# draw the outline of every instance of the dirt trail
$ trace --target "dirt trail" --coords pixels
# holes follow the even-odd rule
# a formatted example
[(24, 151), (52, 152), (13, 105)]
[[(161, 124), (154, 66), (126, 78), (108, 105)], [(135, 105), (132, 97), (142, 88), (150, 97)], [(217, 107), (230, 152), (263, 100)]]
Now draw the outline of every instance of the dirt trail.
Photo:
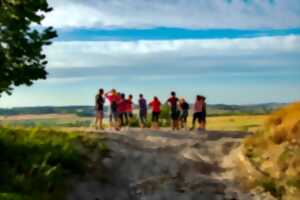
[(68, 196), (68, 200), (181, 200), (221, 200), (225, 199), (232, 200), (236, 199), (249, 200), (271, 199), (268, 196), (255, 194), (250, 192), (242, 192), (239, 188), (239, 184), (234, 181), (232, 159), (230, 152), (238, 147), (242, 138), (246, 136), (246, 133), (236, 132), (209, 132), (205, 133), (187, 132), (171, 132), (166, 130), (156, 131), (133, 129), (129, 129), (116, 133), (95, 133), (91, 137), (103, 136), (112, 151), (111, 158), (107, 158), (101, 162), (106, 167), (97, 168), (91, 171), (87, 177), (83, 179), (77, 179), (73, 181), (73, 189)]

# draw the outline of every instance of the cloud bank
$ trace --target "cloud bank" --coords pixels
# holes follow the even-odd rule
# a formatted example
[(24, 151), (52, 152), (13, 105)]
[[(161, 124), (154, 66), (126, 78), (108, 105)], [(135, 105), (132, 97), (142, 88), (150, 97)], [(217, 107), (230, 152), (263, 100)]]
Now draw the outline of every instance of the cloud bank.
[(300, 42), (300, 36), (282, 36), (278, 37), (266, 37), (243, 39), (219, 39), (197, 40), (179, 40), (145, 41), (141, 40), (137, 41), (95, 41), (91, 42), (81, 41), (64, 41), (56, 42), (51, 46), (45, 49), (49, 62), (48, 68), (51, 76), (58, 77), (90, 77), (101, 74), (106, 76), (117, 75), (134, 75), (145, 76), (168, 75), (190, 75), (209, 72), (218, 73), (268, 72), (280, 71), (283, 72), (299, 72)]
[(76, 28), (80, 27), (93, 28), (138, 28), (161, 27), (175, 27), (197, 29), (207, 29), (222, 28), (245, 29), (270, 28), (272, 29), (285, 28), (295, 28), (300, 27), (300, 0), (218, 0), (83, 0), (50, 0), (50, 5), (54, 6), (54, 11), (50, 13), (44, 21), (44, 25), (52, 25), (58, 28), (63, 28), (67, 27)]

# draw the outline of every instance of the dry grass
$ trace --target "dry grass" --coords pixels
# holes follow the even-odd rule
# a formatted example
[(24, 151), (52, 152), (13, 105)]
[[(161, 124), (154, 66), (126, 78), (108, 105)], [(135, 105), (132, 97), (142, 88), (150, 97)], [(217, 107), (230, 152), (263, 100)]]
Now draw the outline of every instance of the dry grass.
[(272, 182), (275, 188), (281, 188), (282, 192), (274, 194), (280, 194), (279, 198), (289, 199), (296, 194), (300, 193), (300, 101), (289, 105), (275, 112), (268, 117), (261, 130), (257, 132), (252, 136), (251, 136), (244, 141), (244, 151), (249, 160), (266, 175), (265, 179)]

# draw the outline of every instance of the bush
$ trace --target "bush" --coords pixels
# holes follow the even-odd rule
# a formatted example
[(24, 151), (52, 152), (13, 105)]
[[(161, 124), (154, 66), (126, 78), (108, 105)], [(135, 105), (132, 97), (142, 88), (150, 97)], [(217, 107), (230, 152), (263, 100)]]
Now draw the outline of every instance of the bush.
[[(72, 144), (80, 139), (77, 135), (71, 133), (67, 133), (43, 129), (13, 129), (0, 127), (0, 195), (1, 199), (25, 199), (38, 200), (43, 199), (47, 200), (54, 199), (64, 199), (64, 192), (67, 185), (66, 181), (71, 174), (81, 175), (85, 170), (83, 156)], [(99, 146), (99, 149), (105, 154), (107, 149), (106, 146)]]

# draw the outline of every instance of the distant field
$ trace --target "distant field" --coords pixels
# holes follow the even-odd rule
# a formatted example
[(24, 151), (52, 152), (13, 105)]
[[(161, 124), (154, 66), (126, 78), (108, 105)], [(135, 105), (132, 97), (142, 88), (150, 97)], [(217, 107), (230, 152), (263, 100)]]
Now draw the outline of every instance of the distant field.
[(228, 130), (247, 131), (253, 131), (260, 127), (264, 122), (268, 116), (269, 115), (253, 115), (249, 116), (228, 116), (212, 117), (208, 117), (207, 122), (207, 129), (212, 130)]
[[(94, 122), (94, 117), (80, 117), (76, 115), (68, 114), (48, 114), (46, 115), (19, 115), (6, 117), (0, 116), (0, 123), (3, 125), (13, 126), (32, 127), (38, 126), (47, 127), (79, 127), (83, 128), (86, 127), (90, 127)], [(207, 117), (207, 129), (212, 130), (227, 130), (248, 131), (252, 131), (256, 129), (261, 126), (266, 119), (267, 115), (247, 115), (243, 116), (227, 116)], [(188, 123), (191, 127), (191, 119), (190, 117)]]

